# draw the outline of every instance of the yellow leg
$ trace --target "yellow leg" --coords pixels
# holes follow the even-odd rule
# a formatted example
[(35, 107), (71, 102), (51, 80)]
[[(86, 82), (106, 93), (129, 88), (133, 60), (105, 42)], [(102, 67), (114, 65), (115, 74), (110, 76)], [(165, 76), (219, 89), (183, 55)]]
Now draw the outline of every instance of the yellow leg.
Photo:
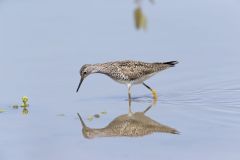
[(155, 105), (158, 99), (158, 98), (156, 90), (153, 89), (144, 83), (143, 84), (144, 86), (150, 90), (153, 96), (153, 104)]

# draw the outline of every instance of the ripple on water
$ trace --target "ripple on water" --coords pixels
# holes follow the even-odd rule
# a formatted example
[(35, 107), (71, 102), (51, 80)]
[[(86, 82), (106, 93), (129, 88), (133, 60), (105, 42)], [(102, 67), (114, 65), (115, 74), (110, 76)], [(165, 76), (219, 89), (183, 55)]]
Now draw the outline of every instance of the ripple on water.
[[(160, 96), (159, 100), (161, 104), (164, 104), (172, 106), (177, 106), (178, 111), (189, 116), (189, 112), (201, 113), (201, 117), (191, 117), (193, 118), (215, 123), (219, 124), (230, 125), (236, 125), (240, 126), (240, 84), (238, 83), (240, 80), (232, 80), (230, 81), (224, 81), (207, 85), (203, 87), (199, 88), (184, 90), (176, 92), (172, 94), (166, 95), (158, 95)], [(197, 114), (192, 114), (195, 115)]]

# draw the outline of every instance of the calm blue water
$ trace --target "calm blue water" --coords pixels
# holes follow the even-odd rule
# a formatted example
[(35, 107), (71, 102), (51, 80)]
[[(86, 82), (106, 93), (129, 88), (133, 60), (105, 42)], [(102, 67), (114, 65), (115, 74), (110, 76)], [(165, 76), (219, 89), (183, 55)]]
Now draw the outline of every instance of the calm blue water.
[[(0, 116), (0, 160), (57, 159), (61, 160), (68, 159), (138, 159), (223, 159), (239, 160), (240, 142), (240, 76), (239, 72), (240, 64), (240, 50), (239, 46), (240, 38), (240, 1), (214, 0), (203, 0), (198, 2), (189, 0), (177, 1), (159, 1), (154, 5), (144, 2), (143, 9), (148, 18), (149, 27), (146, 32), (136, 31), (133, 22), (133, 11), (136, 7), (132, 1), (73, 1), (53, 0), (31, 1), (1, 0), (0, 5), (0, 93), (0, 108), (5, 110)], [(82, 137), (81, 126), (76, 114), (80, 113), (88, 126), (98, 128), (104, 127), (117, 116), (128, 113), (127, 87), (116, 83), (109, 78), (99, 74), (89, 76), (84, 82), (79, 92), (75, 92), (80, 78), (78, 72), (82, 64), (99, 62), (132, 59), (150, 62), (176, 60), (180, 62), (176, 67), (167, 70), (151, 78), (146, 83), (158, 91), (159, 99), (157, 105), (147, 112), (147, 116), (159, 122), (170, 126), (180, 131), (180, 135), (158, 133), (138, 138), (98, 138), (89, 140)], [(143, 111), (149, 104), (151, 93), (141, 85), (132, 87), (132, 97), (140, 97), (138, 102), (132, 102), (132, 111)], [(20, 109), (13, 109), (9, 106), (20, 103), (23, 95), (29, 96), (29, 115), (23, 115)], [(107, 114), (91, 121), (87, 120), (88, 116), (96, 114), (106, 110)]]

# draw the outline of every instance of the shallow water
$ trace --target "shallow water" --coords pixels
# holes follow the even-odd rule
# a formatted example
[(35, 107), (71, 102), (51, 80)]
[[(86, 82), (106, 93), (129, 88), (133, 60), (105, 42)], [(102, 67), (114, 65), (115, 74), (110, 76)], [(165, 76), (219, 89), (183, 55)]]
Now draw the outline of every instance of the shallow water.
[[(124, 159), (225, 159), (238, 160), (240, 144), (240, 80), (239, 67), (240, 51), (239, 47), (240, 27), (240, 3), (236, 1), (208, 1), (194, 2), (190, 1), (158, 2), (153, 6), (146, 3), (143, 7), (149, 20), (149, 28), (147, 32), (136, 32), (133, 26), (132, 13), (135, 7), (132, 2), (116, 1), (97, 2), (61, 1), (11, 1), (5, 0), (0, 2), (0, 19), (2, 23), (0, 27), (0, 71), (1, 75), (0, 92), (0, 108), (5, 110), (0, 116), (0, 156), (0, 160), (60, 159)], [(181, 62), (175, 67), (162, 72), (151, 78), (146, 83), (157, 90), (159, 98), (157, 104), (145, 114), (157, 122), (173, 127), (180, 131), (179, 135), (156, 133), (137, 138), (121, 137), (112, 137), (85, 139), (82, 134), (82, 127), (77, 116), (78, 111), (88, 126), (94, 128), (102, 128), (118, 116), (128, 113), (127, 87), (116, 83), (109, 78), (99, 74), (90, 76), (84, 81), (79, 93), (75, 92), (80, 78), (78, 72), (81, 66), (86, 63), (97, 63), (121, 59), (133, 59), (151, 62), (177, 60)], [(151, 93), (143, 86), (139, 85), (132, 88), (133, 101), (131, 109), (135, 112), (143, 111), (151, 102)], [(24, 94), (29, 97), (29, 112), (26, 116), (22, 114), (22, 108), (14, 109), (10, 106), (21, 103), (21, 98)], [(88, 117), (99, 113), (101, 118), (94, 118), (89, 122)]]

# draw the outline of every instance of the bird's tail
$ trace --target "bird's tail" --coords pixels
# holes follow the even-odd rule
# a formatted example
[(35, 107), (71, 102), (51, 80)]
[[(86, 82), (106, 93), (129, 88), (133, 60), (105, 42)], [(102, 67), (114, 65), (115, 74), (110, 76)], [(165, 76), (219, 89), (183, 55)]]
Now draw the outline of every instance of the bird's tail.
[(162, 64), (166, 64), (172, 67), (176, 66), (174, 65), (179, 63), (177, 62), (179, 61), (168, 61), (170, 62), (165, 62)]

